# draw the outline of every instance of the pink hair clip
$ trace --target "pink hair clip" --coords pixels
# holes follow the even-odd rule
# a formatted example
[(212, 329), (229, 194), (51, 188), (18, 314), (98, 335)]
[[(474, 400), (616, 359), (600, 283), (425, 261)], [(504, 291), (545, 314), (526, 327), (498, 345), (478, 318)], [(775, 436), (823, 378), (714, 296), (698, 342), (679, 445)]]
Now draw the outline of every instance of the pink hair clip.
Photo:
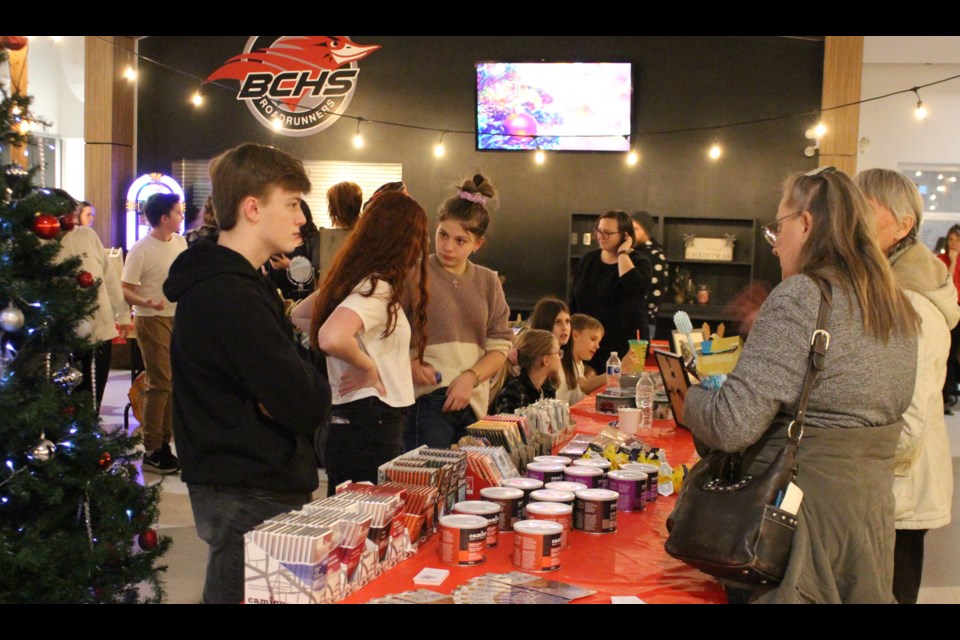
[(462, 190), (459, 190), (459, 198), (484, 206), (489, 199), (481, 193), (473, 193)]

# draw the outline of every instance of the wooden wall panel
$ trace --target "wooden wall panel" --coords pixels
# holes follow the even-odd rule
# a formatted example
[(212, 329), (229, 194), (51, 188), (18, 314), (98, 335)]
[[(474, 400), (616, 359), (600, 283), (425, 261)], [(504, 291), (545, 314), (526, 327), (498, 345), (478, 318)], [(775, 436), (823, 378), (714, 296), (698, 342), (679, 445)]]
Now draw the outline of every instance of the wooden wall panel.
[[(863, 57), (863, 36), (827, 36), (825, 41), (822, 101), (822, 109), (859, 101), (861, 97), (862, 63)], [(852, 176), (856, 173), (859, 135), (859, 104), (844, 108), (825, 111), (822, 115), (822, 120), (829, 130), (820, 143), (820, 166), (834, 166)]]
[(86, 41), (85, 105), (85, 122), (86, 160), (85, 192), (99, 212), (94, 226), (105, 245), (117, 246), (122, 244), (125, 233), (125, 191), (132, 180), (134, 169), (134, 111), (136, 83), (123, 78), (124, 68), (134, 60), (131, 54), (135, 46), (134, 38), (127, 36), (87, 36)]

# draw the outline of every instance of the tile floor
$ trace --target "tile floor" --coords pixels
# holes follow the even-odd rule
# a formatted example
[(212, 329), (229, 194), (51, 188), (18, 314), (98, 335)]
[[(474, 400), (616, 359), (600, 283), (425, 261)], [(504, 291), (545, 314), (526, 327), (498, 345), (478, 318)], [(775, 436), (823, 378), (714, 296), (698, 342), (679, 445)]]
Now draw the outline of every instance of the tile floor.
[[(148, 483), (162, 482), (163, 492), (160, 505), (160, 529), (163, 534), (171, 537), (174, 543), (164, 559), (167, 569), (164, 579), (167, 591), (165, 602), (173, 604), (198, 603), (201, 598), (206, 560), (206, 545), (197, 536), (186, 487), (178, 475), (162, 476), (146, 471), (143, 478)], [(956, 415), (946, 417), (954, 462), (954, 478), (955, 484), (953, 512), (954, 520), (950, 525), (930, 532), (926, 537), (925, 560), (923, 582), (919, 598), (920, 603), (960, 604), (960, 410)], [(129, 371), (111, 371), (103, 404), (102, 417), (106, 427), (124, 425), (123, 414), (130, 382)], [(326, 479), (320, 471), (321, 486), (317, 495), (325, 495)], [(136, 421), (131, 417), (131, 429), (136, 428)]]

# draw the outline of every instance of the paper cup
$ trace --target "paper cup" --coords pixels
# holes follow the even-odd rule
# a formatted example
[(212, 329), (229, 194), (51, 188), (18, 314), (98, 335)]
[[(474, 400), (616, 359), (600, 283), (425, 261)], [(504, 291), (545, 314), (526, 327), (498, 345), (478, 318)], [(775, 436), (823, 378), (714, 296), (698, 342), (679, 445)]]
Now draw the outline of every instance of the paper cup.
[(619, 419), (618, 428), (623, 433), (630, 435), (636, 434), (639, 426), (641, 409), (626, 407), (621, 407), (618, 409)]

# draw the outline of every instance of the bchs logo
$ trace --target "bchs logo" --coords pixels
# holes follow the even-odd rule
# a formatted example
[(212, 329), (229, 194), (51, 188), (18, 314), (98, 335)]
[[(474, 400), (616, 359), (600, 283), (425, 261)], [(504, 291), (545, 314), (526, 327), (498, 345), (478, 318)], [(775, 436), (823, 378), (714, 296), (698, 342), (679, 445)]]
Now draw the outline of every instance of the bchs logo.
[(252, 114), (265, 126), (290, 136), (307, 136), (323, 130), (332, 125), (347, 108), (355, 90), (359, 70), (356, 63), (381, 47), (377, 45), (360, 45), (343, 36), (251, 36), (242, 53), (230, 59), (208, 77), (205, 82), (228, 79), (240, 81), (237, 99), (245, 101)]

